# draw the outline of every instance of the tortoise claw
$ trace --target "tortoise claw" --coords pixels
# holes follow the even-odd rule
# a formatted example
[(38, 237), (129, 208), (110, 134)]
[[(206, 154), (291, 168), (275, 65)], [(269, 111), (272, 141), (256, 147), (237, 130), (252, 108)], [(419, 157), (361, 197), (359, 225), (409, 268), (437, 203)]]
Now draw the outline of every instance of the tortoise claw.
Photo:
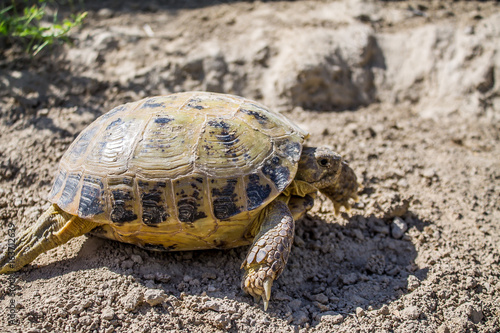
[(271, 294), (271, 289), (273, 282), (274, 281), (270, 278), (266, 278), (263, 283), (264, 293), (264, 295), (262, 295), (262, 299), (264, 304), (264, 310), (267, 311), (268, 306)]

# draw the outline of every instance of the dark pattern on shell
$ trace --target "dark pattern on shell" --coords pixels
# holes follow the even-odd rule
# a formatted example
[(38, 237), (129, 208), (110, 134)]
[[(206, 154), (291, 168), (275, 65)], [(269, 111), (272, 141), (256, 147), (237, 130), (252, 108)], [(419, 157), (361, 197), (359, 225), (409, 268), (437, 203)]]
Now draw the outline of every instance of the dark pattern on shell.
[(156, 227), (156, 225), (167, 220), (169, 214), (165, 211), (165, 207), (161, 201), (161, 193), (157, 192), (152, 192), (148, 193), (143, 193), (141, 197), (143, 214), (142, 215), (142, 222), (150, 226)]
[(133, 199), (129, 191), (117, 190), (112, 191), (113, 198), (111, 216), (111, 220), (116, 223), (122, 223), (129, 222), (133, 221), (137, 219), (137, 215), (132, 210), (128, 209), (128, 205)]
[(156, 103), (156, 99), (148, 99), (140, 108), (142, 109), (153, 108), (165, 108), (165, 104), (162, 102), (158, 103), (157, 101)]
[(268, 121), (268, 117), (265, 115), (259, 112), (242, 108), (239, 110), (244, 113), (254, 117), (260, 124), (263, 124)]
[(216, 218), (221, 220), (230, 218), (232, 216), (236, 215), (242, 211), (236, 204), (237, 200), (237, 195), (235, 192), (236, 185), (239, 179), (228, 179), (226, 185), (221, 188), (212, 188), (213, 211)]
[(283, 191), (290, 182), (290, 172), (289, 168), (281, 164), (281, 159), (275, 155), (274, 157), (266, 161), (262, 169), (262, 171), (276, 186), (279, 192)]
[(106, 131), (107, 131), (113, 128), (114, 127), (115, 127), (124, 123), (122, 119), (120, 118), (117, 119), (113, 121), (106, 127)]
[(269, 196), (271, 192), (271, 188), (269, 184), (264, 184), (266, 185), (261, 184), (260, 176), (257, 174), (251, 174), (248, 178), (248, 183), (246, 189), (247, 198), (248, 206), (248, 210), (252, 210), (259, 207)]
[(195, 199), (191, 198), (186, 198), (178, 201), (177, 205), (178, 207), (178, 217), (179, 221), (184, 222), (189, 222), (191, 223), (203, 218), (205, 218), (208, 216), (202, 211), (198, 211), (198, 207), (200, 206)]
[(203, 177), (189, 177), (181, 180), (177, 180), (174, 187), (176, 191), (177, 200), (176, 204), (178, 212), (178, 220), (181, 222), (192, 223), (196, 221), (207, 217), (206, 213), (201, 209), (204, 199), (202, 195), (203, 187)]
[(221, 128), (227, 130), (231, 129), (230, 128), (230, 125), (222, 120), (210, 120), (209, 122), (208, 120), (208, 125), (215, 128)]
[(300, 160), (301, 154), (302, 146), (299, 142), (294, 142), (288, 139), (284, 139), (277, 142), (276, 143), (277, 150), (285, 157), (287, 158), (294, 163), (296, 163)]
[(174, 120), (174, 118), (166, 116), (162, 116), (164, 117), (156, 117), (154, 120), (155, 123), (162, 124), (167, 124), (172, 121)]

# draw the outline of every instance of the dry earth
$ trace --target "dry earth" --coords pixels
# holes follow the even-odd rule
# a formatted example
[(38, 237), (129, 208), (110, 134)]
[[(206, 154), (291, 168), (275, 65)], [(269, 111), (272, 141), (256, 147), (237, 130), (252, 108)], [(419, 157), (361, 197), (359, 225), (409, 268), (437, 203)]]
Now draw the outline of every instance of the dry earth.
[(346, 157), (364, 185), (359, 202), (350, 213), (335, 217), (332, 205), (320, 197), (312, 211), (297, 224), (295, 240), (288, 266), (274, 287), (268, 312), (240, 290), (241, 264), (247, 248), (177, 253), (152, 253), (130, 245), (84, 236), (42, 255), (19, 273), (0, 277), (0, 332), (271, 332), (500, 332), (500, 7), (494, 2), (423, 1), (419, 2), (332, 1), (230, 2), (197, 1), (163, 1), (84, 1), (89, 14), (84, 26), (73, 34), (75, 45), (54, 48), (34, 59), (28, 59), (15, 47), (3, 41), (0, 63), (0, 238), (5, 241), (12, 230), (20, 234), (48, 205), (46, 198), (59, 158), (82, 129), (111, 107), (147, 96), (194, 89), (232, 93), (259, 100), (283, 112), (311, 133), (310, 145), (329, 145)]

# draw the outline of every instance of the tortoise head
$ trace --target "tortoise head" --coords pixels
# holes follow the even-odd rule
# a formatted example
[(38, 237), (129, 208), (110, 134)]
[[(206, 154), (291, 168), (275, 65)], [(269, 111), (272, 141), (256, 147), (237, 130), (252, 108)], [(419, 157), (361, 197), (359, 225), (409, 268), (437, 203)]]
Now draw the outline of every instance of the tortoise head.
[(299, 161), (298, 170), (295, 179), (307, 182), (316, 188), (330, 199), (334, 204), (336, 214), (342, 205), (349, 210), (350, 206), (348, 202), (350, 198), (358, 200), (356, 193), (359, 185), (355, 174), (346, 161), (344, 161), (340, 155), (325, 147), (304, 147)]

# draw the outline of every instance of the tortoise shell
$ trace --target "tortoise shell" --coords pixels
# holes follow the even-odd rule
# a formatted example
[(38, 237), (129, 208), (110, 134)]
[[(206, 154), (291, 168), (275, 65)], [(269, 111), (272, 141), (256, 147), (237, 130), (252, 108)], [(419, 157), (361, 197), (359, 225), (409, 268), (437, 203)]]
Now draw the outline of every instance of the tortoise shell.
[(269, 110), (256, 102), (236, 96), (201, 92), (189, 92), (149, 98), (117, 107), (97, 119), (76, 138), (62, 158), (49, 198), (51, 202), (73, 215), (102, 224), (95, 232), (105, 237), (155, 250), (185, 250), (209, 248), (227, 248), (251, 243), (250, 230), (260, 210), (277, 197), (294, 179), (304, 140), (308, 134), (280, 114)]

